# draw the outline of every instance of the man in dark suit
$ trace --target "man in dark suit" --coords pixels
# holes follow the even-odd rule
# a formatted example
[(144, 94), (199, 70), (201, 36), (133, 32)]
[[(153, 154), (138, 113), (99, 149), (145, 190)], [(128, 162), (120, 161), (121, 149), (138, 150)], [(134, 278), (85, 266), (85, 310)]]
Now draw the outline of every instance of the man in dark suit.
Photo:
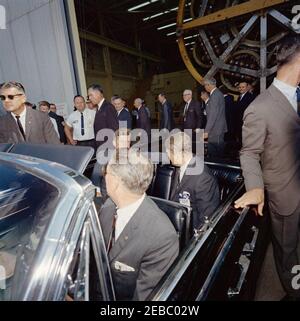
[(125, 148), (123, 154), (120, 149), (108, 164), (104, 172), (108, 194), (111, 198), (103, 206), (100, 213), (100, 219), (108, 255), (117, 300), (145, 300), (166, 272), (178, 255), (179, 249), (179, 241), (175, 230), (170, 220), (145, 193), (152, 180), (153, 172), (153, 166), (149, 160), (136, 152)]
[(173, 129), (174, 120), (173, 119), (173, 109), (171, 103), (167, 101), (166, 96), (164, 93), (160, 93), (158, 96), (158, 101), (159, 101), (161, 105), (160, 122), (160, 130), (162, 129), (166, 129), (170, 131)]
[(207, 121), (207, 116), (206, 109), (209, 99), (210, 96), (208, 92), (204, 89), (203, 90), (202, 89), (200, 93), (201, 101), (201, 108), (203, 112), (204, 118), (203, 126), (201, 127), (202, 129), (205, 128)]
[(109, 129), (115, 132), (118, 128), (117, 113), (113, 105), (104, 99), (104, 95), (103, 88), (99, 85), (95, 84), (88, 87), (88, 95), (89, 99), (92, 103), (94, 105), (98, 106), (96, 113), (94, 125), (94, 129), (96, 142), (96, 147), (98, 147), (105, 142), (98, 137), (100, 131), (105, 129)]
[(254, 95), (249, 92), (249, 84), (245, 82), (241, 82), (238, 87), (240, 94), (240, 95), (235, 105), (235, 115), (234, 119), (235, 127), (234, 133), (235, 131), (235, 136), (237, 140), (241, 145), (242, 143), (242, 134), (243, 116), (246, 109), (251, 103), (254, 99)]
[(190, 89), (186, 89), (183, 93), (183, 99), (185, 103), (185, 105), (183, 113), (183, 130), (187, 129), (191, 129), (194, 133), (200, 132), (200, 129), (203, 128), (204, 120), (204, 115), (199, 102), (192, 99), (192, 92)]
[[(51, 110), (51, 106), (49, 102), (47, 101), (40, 101), (38, 104), (39, 110), (44, 112), (48, 114), (48, 115), (53, 121), (55, 129), (56, 129), (59, 136), (60, 142), (65, 143), (66, 143), (66, 137), (64, 131), (64, 125), (61, 123), (65, 121), (64, 120), (63, 117), (57, 115), (53, 112)], [(60, 118), (62, 118), (62, 122), (61, 120)]]
[(148, 114), (145, 108), (145, 106), (143, 106), (143, 102), (141, 98), (136, 98), (134, 102), (134, 105), (137, 110), (138, 114), (137, 113), (136, 127), (137, 129), (144, 130), (147, 135), (147, 137), (143, 137), (145, 136), (141, 133), (140, 135), (142, 143), (150, 142), (151, 136), (151, 125), (150, 120), (148, 116)]
[(25, 107), (25, 102), (27, 101), (24, 88), (22, 84), (15, 82), (6, 82), (0, 86), (0, 98), (7, 113), (7, 114), (0, 118), (0, 143), (21, 143), (50, 144), (61, 144), (52, 124), (50, 118), (47, 114)]
[(225, 113), (225, 102), (224, 97), (222, 93), (216, 86), (216, 80), (213, 78), (204, 78), (204, 84), (205, 90), (210, 93), (210, 98), (208, 102), (206, 110), (207, 114), (207, 121), (205, 129), (204, 137), (208, 142), (208, 154), (214, 156), (218, 156), (222, 155), (224, 147), (224, 135), (227, 131), (227, 127)]
[(166, 150), (171, 163), (177, 167), (171, 190), (170, 200), (181, 203), (184, 205), (191, 206), (193, 211), (193, 227), (198, 230), (204, 222), (206, 217), (210, 217), (219, 205), (220, 201), (219, 187), (216, 180), (204, 163), (202, 159), (193, 156), (192, 151), (192, 142), (190, 136), (183, 132), (179, 132), (172, 135), (166, 140)]
[(293, 270), (300, 264), (297, 253), (300, 216), (300, 116), (300, 106), (297, 100), (297, 86), (300, 81), (300, 35), (283, 37), (277, 49), (277, 57), (278, 71), (272, 85), (255, 99), (246, 110), (244, 114), (243, 135), (243, 145), (240, 157), (247, 192), (242, 197), (236, 201), (235, 207), (244, 207), (250, 205), (258, 205), (258, 213), (263, 216), (264, 196), (264, 186), (267, 191), (272, 227), (272, 241), (276, 266), (283, 287), (291, 299), (300, 299), (300, 292), (295, 286), (293, 280), (297, 271)]
[(55, 104), (54, 103), (50, 103), (50, 109), (49, 116), (55, 119), (57, 123), (60, 139), (60, 141), (64, 144), (68, 143), (67, 142), (66, 136), (64, 131), (65, 121), (63, 117), (57, 114), (57, 108)]
[[(117, 112), (117, 117), (119, 124), (119, 128), (125, 127), (129, 129), (133, 128), (132, 127), (132, 120), (131, 115), (127, 108), (125, 106), (125, 100), (118, 96), (115, 96), (114, 101), (114, 105)], [(123, 123), (123, 124), (121, 123), (122, 121)]]

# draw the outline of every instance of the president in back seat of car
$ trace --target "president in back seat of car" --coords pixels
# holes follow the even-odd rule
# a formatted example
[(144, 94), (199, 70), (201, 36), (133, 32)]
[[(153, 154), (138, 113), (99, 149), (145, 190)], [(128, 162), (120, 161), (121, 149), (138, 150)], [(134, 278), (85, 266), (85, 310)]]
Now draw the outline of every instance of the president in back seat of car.
[(169, 219), (145, 193), (152, 179), (153, 173), (153, 166), (150, 161), (135, 150), (120, 149), (116, 151), (103, 172), (106, 182), (107, 192), (110, 197), (103, 206), (100, 212), (100, 219), (112, 273), (113, 281), (117, 300), (145, 300), (177, 257), (179, 250), (179, 240), (174, 227)]
[(192, 142), (190, 136), (183, 132), (179, 132), (169, 136), (165, 143), (168, 156), (173, 165), (176, 166), (175, 176), (173, 180), (170, 195), (170, 200), (192, 207), (193, 219), (193, 228), (198, 229), (205, 222), (205, 217), (209, 217), (214, 213), (220, 202), (220, 195), (218, 183), (215, 177), (212, 175), (202, 159), (193, 155), (192, 150)]

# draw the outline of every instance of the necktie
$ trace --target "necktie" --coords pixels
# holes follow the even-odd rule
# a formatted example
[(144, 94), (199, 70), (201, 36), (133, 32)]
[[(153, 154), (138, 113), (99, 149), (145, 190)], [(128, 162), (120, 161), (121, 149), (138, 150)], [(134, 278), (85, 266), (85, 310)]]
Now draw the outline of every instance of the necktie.
[(175, 172), (175, 173), (172, 184), (171, 189), (170, 196), (170, 200), (171, 200), (175, 199), (176, 193), (176, 191), (180, 183), (180, 167), (176, 167)]
[(186, 115), (188, 108), (189, 104), (187, 102), (184, 109), (183, 117), (184, 117), (185, 119)]
[(84, 117), (82, 111), (81, 114), (81, 135), (83, 136), (85, 134), (84, 125)]
[(300, 87), (297, 87), (296, 93), (297, 97), (297, 111), (299, 118), (300, 116)]
[(108, 243), (107, 248), (107, 253), (109, 253), (115, 242), (115, 232), (116, 226), (117, 214), (116, 212), (113, 216), (112, 227), (111, 233), (110, 234)]
[(20, 121), (20, 116), (14, 116), (16, 117), (18, 126), (21, 133), (25, 141), (26, 141), (26, 138), (24, 130), (22, 125)]

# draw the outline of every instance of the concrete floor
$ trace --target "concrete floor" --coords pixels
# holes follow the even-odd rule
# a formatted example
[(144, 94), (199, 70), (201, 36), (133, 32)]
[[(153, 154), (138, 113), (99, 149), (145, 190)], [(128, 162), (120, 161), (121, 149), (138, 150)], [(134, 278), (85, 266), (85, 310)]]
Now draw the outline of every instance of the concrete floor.
[[(281, 285), (276, 269), (273, 254), (273, 248), (271, 243), (270, 243), (266, 253), (266, 255), (261, 271), (257, 284), (256, 294), (255, 297), (255, 301), (278, 301), (282, 299), (286, 294)], [(300, 243), (298, 243), (298, 255), (300, 258)], [(300, 233), (299, 235), (299, 242), (300, 240)]]
[(256, 292), (255, 301), (279, 301), (286, 295), (282, 287), (277, 274), (274, 260), (273, 255), (273, 248), (271, 243), (270, 243), (266, 253), (266, 256), (262, 268), (259, 279), (258, 279)]

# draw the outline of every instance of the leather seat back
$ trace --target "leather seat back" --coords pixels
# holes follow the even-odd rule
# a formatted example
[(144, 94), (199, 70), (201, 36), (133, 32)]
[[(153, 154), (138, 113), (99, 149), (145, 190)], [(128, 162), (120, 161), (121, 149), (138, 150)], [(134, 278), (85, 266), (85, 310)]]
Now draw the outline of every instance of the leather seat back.
[(170, 165), (157, 165), (154, 177), (151, 185), (148, 191), (148, 194), (152, 196), (168, 200), (170, 198), (171, 186), (172, 182), (175, 172), (174, 167)]
[(180, 249), (184, 248), (191, 236), (190, 224), (191, 218), (191, 208), (190, 208), (179, 203), (174, 202), (159, 198), (151, 197), (151, 198), (162, 211), (168, 216), (174, 227), (179, 237)]
[(240, 167), (236, 166), (227, 165), (227, 164), (214, 163), (206, 162), (206, 164), (209, 168), (212, 174), (217, 178), (220, 190), (221, 203), (222, 202), (224, 202), (237, 185), (239, 185), (243, 180), (242, 173)]
[(11, 153), (34, 157), (54, 162), (59, 163), (79, 172), (82, 173), (84, 172), (92, 157), (94, 153), (94, 149), (90, 147), (76, 146), (67, 145), (33, 144), (15, 144), (10, 151)]

